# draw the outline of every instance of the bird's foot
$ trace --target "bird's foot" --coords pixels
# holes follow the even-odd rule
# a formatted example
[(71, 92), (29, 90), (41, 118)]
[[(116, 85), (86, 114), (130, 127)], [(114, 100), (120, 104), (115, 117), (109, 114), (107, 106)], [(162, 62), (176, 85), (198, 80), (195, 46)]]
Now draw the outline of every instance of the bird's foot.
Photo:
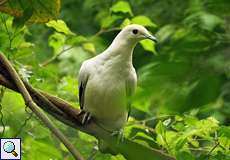
[(83, 115), (82, 119), (81, 124), (84, 125), (88, 124), (91, 119), (91, 117), (92, 117), (90, 112), (82, 111), (78, 114), (81, 115)]
[(122, 129), (114, 131), (110, 134), (113, 136), (116, 136), (118, 139), (117, 144), (118, 142), (118, 144), (123, 142), (124, 140), (124, 130)]

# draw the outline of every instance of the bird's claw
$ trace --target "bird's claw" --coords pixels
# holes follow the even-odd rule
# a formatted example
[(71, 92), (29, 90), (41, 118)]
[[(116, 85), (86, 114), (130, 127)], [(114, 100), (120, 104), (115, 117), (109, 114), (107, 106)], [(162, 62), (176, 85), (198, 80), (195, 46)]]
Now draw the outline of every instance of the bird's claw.
[(110, 134), (113, 136), (116, 136), (118, 138), (118, 142), (117, 140), (118, 144), (123, 142), (124, 140), (124, 133), (123, 129), (121, 129), (119, 130), (114, 131)]
[(91, 121), (91, 117), (92, 117), (90, 112), (81, 111), (84, 112), (79, 114), (83, 114), (83, 118), (82, 119), (81, 124), (84, 125), (88, 123), (89, 123), (90, 119)]

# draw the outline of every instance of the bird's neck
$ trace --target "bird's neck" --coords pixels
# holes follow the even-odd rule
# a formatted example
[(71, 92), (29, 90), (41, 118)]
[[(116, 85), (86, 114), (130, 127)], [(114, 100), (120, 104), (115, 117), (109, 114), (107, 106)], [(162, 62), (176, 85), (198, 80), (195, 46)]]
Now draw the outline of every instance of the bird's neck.
[(112, 43), (107, 50), (108, 56), (111, 58), (115, 58), (117, 62), (117, 63), (128, 64), (132, 64), (132, 59), (133, 51), (136, 45), (136, 42), (129, 41), (125, 40), (125, 38), (116, 37)]

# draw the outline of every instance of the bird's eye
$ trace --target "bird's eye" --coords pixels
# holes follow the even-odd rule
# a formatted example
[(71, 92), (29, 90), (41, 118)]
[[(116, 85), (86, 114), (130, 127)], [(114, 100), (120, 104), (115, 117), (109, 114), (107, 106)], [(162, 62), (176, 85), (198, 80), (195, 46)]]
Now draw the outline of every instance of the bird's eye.
[(133, 35), (134, 34), (137, 34), (139, 32), (137, 31), (139, 30), (136, 29), (132, 30)]

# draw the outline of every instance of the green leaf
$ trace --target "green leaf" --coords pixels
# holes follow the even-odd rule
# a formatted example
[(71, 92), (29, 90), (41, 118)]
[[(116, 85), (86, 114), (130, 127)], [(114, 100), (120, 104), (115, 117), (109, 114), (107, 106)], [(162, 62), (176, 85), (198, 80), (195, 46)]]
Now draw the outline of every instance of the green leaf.
[(88, 43), (83, 43), (83, 46), (82, 44), (83, 49), (91, 53), (96, 53), (96, 50), (94, 44), (92, 43), (86, 42)]
[(156, 129), (156, 133), (160, 135), (165, 135), (166, 129), (162, 122), (163, 121), (159, 121), (156, 126), (155, 129)]
[(70, 35), (74, 35), (74, 33), (70, 31), (70, 30), (66, 24), (63, 20), (52, 20), (47, 23), (46, 24), (48, 27), (53, 28), (58, 32), (65, 33), (63, 34)]
[(196, 126), (196, 125), (199, 121), (196, 117), (190, 116), (185, 116), (185, 120), (184, 118), (185, 124), (186, 124), (190, 126)]
[(103, 18), (101, 21), (101, 27), (104, 28), (108, 28), (112, 26), (116, 21), (122, 18), (121, 16), (115, 15), (111, 15), (113, 16), (108, 16)]
[(147, 27), (156, 27), (158, 26), (154, 23), (152, 21), (149, 17), (140, 15), (141, 16), (137, 16), (133, 18), (132, 18), (131, 22), (135, 24), (139, 24)]
[(27, 139), (25, 139), (23, 145), (25, 156), (28, 159), (38, 160), (41, 159), (62, 159), (62, 156), (58, 149), (49, 141), (49, 143), (46, 142), (48, 141), (44, 141), (36, 139), (37, 140), (27, 137)]
[(183, 149), (183, 147), (187, 141), (187, 138), (182, 138), (184, 137), (180, 138), (179, 138), (176, 143), (175, 150), (180, 150), (182, 147)]
[(155, 130), (157, 134), (157, 138), (156, 139), (158, 144), (164, 146), (165, 144), (165, 137), (166, 129), (162, 122), (163, 121), (159, 121), (156, 126), (155, 129)]
[(154, 53), (156, 56), (157, 54), (157, 53), (155, 49), (155, 43), (150, 40), (147, 39), (145, 40), (140, 41), (141, 46), (145, 49), (144, 50)]
[(219, 137), (218, 140), (221, 146), (227, 150), (230, 148), (230, 139), (226, 137)]
[[(48, 0), (50, 1), (44, 0), (32, 0), (34, 1), (23, 0), (17, 1), (19, 0), (11, 0), (1, 5), (0, 6), (0, 12), (3, 12), (12, 15), (16, 17), (21, 17), (26, 16), (20, 20), (22, 22), (26, 20), (29, 17), (28, 22), (33, 23), (45, 23), (52, 19), (56, 19), (58, 17), (61, 5), (61, 1), (59, 0)], [(33, 8), (33, 10), (32, 15), (26, 13), (27, 8)]]
[(132, 17), (133, 14), (130, 6), (128, 2), (124, 1), (118, 1), (118, 2), (114, 4), (111, 8), (111, 11), (115, 13), (119, 13), (119, 12), (123, 13), (127, 13), (131, 15)]
[(123, 23), (119, 26), (122, 28), (123, 28), (128, 25), (131, 24), (131, 20), (127, 18), (122, 22)]
[(29, 7), (23, 11), (23, 15), (19, 17), (15, 17), (13, 21), (13, 26), (20, 28), (21, 27), (30, 19), (33, 14), (33, 9), (30, 7)]
[(204, 75), (204, 77), (200, 78), (197, 84), (191, 91), (188, 96), (184, 105), (185, 107), (186, 105), (187, 109), (195, 108), (200, 107), (204, 105), (208, 104), (215, 101), (218, 97), (220, 93), (221, 89), (221, 85), (222, 81), (223, 81), (221, 76), (215, 75), (210, 76)]
[(194, 160), (194, 159), (193, 155), (185, 151), (180, 151), (176, 153), (176, 159), (179, 160)]
[(61, 79), (60, 80), (60, 81), (57, 87), (58, 94), (62, 97), (68, 97), (68, 99), (72, 99), (71, 98), (74, 100), (78, 95), (77, 83), (77, 79), (69, 76), (66, 76)]
[(60, 149), (65, 152), (68, 153), (69, 151), (63, 143), (60, 143)]
[(169, 149), (171, 147), (169, 146), (174, 146), (174, 144), (179, 137), (177, 136), (180, 135), (176, 132), (168, 130), (168, 131), (165, 132), (164, 140), (167, 142), (167, 146), (164, 146)]
[(148, 112), (149, 112), (150, 101), (150, 97), (145, 95), (143, 95), (143, 90), (142, 88), (138, 86), (136, 92), (136, 93), (133, 99), (132, 104), (133, 106), (139, 110), (147, 113)]
[(73, 36), (69, 37), (66, 41), (66, 44), (71, 45), (75, 45), (76, 46), (81, 44), (85, 42), (87, 42), (87, 38), (83, 36)]
[(195, 147), (199, 147), (199, 141), (194, 139), (191, 137), (189, 137), (188, 140), (189, 143)]
[(22, 48), (27, 48), (34, 47), (34, 44), (29, 42), (23, 42), (17, 47)]
[(112, 155), (111, 160), (126, 160), (123, 156), (119, 154), (119, 155), (113, 156)]
[(94, 143), (93, 142), (97, 141), (98, 140), (94, 137), (83, 132), (79, 132), (79, 138), (80, 138), (86, 141)]
[(107, 28), (112, 27), (115, 23), (117, 21), (122, 18), (122, 16), (113, 14), (109, 14), (108, 11), (101, 10), (103, 11), (99, 12), (95, 18), (96, 22), (98, 22), (100, 24), (101, 28)]
[(172, 128), (178, 131), (183, 131), (185, 128), (184, 124), (180, 122), (175, 123), (177, 124), (172, 125)]
[(66, 36), (60, 33), (55, 32), (55, 33), (50, 36), (48, 40), (49, 46), (53, 48), (54, 49), (54, 53), (58, 53), (63, 46), (65, 42), (66, 37), (64, 37)]
[(188, 128), (184, 134), (185, 137), (188, 137), (194, 135), (202, 137), (208, 140), (210, 140), (213, 138), (209, 135), (213, 134), (218, 128), (220, 126), (218, 125), (219, 123), (215, 118), (211, 117), (209, 117), (205, 119), (199, 120), (194, 117), (190, 116), (186, 116), (185, 118), (185, 122), (187, 125), (186, 127)]
[(218, 135), (221, 136), (226, 137), (230, 139), (230, 127), (228, 126), (221, 126), (218, 130)]

